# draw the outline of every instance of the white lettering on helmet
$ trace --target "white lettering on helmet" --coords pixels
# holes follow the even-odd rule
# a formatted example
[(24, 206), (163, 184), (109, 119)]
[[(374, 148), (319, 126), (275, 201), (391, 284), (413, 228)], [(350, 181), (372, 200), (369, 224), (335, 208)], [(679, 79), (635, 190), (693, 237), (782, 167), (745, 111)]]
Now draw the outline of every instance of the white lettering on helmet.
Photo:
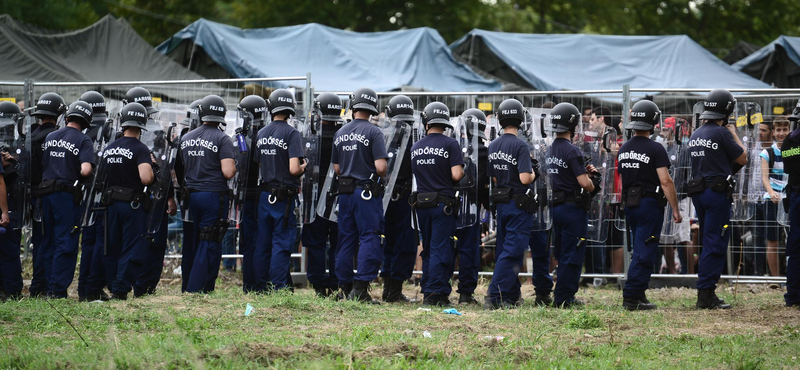
[(225, 111), (225, 107), (217, 106), (213, 105), (209, 105), (209, 109), (213, 111), (223, 112)]
[(278, 96), (276, 101), (283, 102), (293, 103), (293, 99), (290, 97), (286, 97)]
[(266, 107), (258, 107), (254, 109), (254, 112), (257, 113), (261, 113), (265, 111), (266, 111)]
[(152, 100), (151, 96), (142, 96), (134, 98), (134, 102), (147, 101), (152, 101)]
[(369, 95), (367, 94), (361, 94), (361, 97), (368, 100), (373, 102), (377, 102), (377, 98)]
[(514, 109), (510, 109), (508, 110), (503, 110), (502, 109), (501, 114), (508, 115), (514, 114), (518, 114), (518, 110)]
[(447, 110), (437, 109), (433, 109), (433, 112), (434, 114), (449, 115), (449, 111)]
[(631, 116), (633, 117), (640, 118), (644, 118), (646, 117), (646, 113), (644, 112), (637, 112), (633, 111), (635, 112), (631, 112)]
[(143, 118), (147, 116), (143, 113), (138, 111), (130, 110), (126, 112), (128, 116), (141, 117)]
[(327, 107), (327, 109), (334, 110), (341, 110), (342, 108), (342, 106), (340, 105), (332, 104), (328, 104)]
[(712, 107), (712, 108), (717, 106), (717, 102), (715, 102), (705, 101), (704, 104), (705, 107)]
[(92, 111), (82, 106), (78, 105), (76, 105), (76, 109), (88, 115), (91, 115), (92, 113)]
[(106, 106), (105, 102), (99, 102), (95, 103), (89, 103), (91, 107), (95, 108), (96, 107), (104, 107)]
[(396, 107), (398, 109), (414, 109), (413, 104), (401, 103), (402, 104), (397, 104)]
[(551, 115), (551, 119), (556, 120), (561, 120), (562, 116), (561, 118), (561, 115)]
[(50, 100), (39, 100), (37, 103), (37, 105), (48, 105), (52, 103), (52, 101)]

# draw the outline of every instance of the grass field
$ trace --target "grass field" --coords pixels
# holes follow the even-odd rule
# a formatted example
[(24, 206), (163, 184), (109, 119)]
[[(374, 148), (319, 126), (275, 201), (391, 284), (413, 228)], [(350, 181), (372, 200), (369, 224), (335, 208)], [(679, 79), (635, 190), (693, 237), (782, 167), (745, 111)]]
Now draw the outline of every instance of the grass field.
[[(578, 293), (589, 304), (585, 309), (567, 310), (533, 307), (532, 298), (517, 310), (486, 312), (475, 306), (459, 306), (462, 316), (441, 313), (441, 309), (419, 310), (420, 304), (374, 306), (316, 298), (311, 290), (301, 289), (294, 294), (244, 295), (234, 283), (222, 281), (220, 290), (208, 295), (181, 295), (179, 281), (164, 280), (155, 296), (121, 302), (80, 303), (73, 299), (52, 301), (28, 299), (0, 304), (0, 368), (28, 368), (167, 369), (326, 368), (425, 369), (429, 368), (488, 369), (546, 368), (583, 369), (607, 368), (764, 369), (800, 369), (800, 311), (782, 306), (782, 291), (764, 286), (739, 286), (735, 299), (731, 287), (717, 291), (736, 308), (726, 311), (702, 311), (693, 309), (696, 291), (687, 289), (658, 289), (647, 295), (660, 309), (653, 312), (628, 312), (621, 309), (621, 294), (615, 287), (589, 288)], [(85, 339), (85, 343), (56, 310), (66, 316)], [(407, 285), (405, 294), (414, 297), (418, 288)], [(244, 316), (248, 302), (254, 308), (250, 316)], [(525, 285), (523, 296), (532, 295), (532, 287)], [(371, 294), (380, 296), (377, 285)]]

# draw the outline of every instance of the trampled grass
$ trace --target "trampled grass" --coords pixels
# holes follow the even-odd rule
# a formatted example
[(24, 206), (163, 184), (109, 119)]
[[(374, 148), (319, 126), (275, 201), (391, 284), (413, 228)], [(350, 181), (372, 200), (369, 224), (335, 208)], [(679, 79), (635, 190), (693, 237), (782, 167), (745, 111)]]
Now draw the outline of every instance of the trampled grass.
[[(589, 303), (584, 309), (566, 310), (534, 307), (531, 300), (516, 310), (486, 312), (477, 306), (458, 306), (462, 316), (441, 313), (442, 309), (418, 310), (419, 304), (374, 306), (316, 298), (311, 290), (301, 289), (294, 294), (244, 295), (238, 286), (228, 285), (209, 295), (186, 295), (179, 293), (179, 284), (162, 284), (156, 296), (119, 302), (80, 303), (73, 299), (50, 301), (84, 336), (86, 345), (65, 320), (43, 299), (28, 299), (0, 304), (0, 368), (178, 369), (326, 368), (425, 369), (431, 368), (486, 369), (551, 368), (568, 369), (621, 368), (800, 369), (800, 311), (782, 306), (781, 289), (740, 286), (734, 300), (732, 288), (720, 288), (719, 294), (736, 306), (730, 311), (701, 311), (694, 309), (695, 290), (671, 288), (651, 291), (647, 296), (660, 307), (658, 311), (629, 313), (621, 308), (621, 293), (614, 288), (586, 289), (578, 294)], [(248, 303), (255, 308), (248, 317), (243, 314)], [(407, 285), (405, 294), (413, 296), (416, 288)], [(525, 285), (524, 297), (531, 293), (531, 286)], [(372, 296), (381, 294), (377, 286)]]

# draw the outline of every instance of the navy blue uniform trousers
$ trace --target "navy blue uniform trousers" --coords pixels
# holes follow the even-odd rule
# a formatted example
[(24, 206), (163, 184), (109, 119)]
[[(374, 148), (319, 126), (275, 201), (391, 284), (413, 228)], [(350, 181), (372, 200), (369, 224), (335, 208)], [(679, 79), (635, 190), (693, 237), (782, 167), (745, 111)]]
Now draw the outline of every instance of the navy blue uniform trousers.
[(143, 236), (146, 222), (146, 213), (142, 207), (134, 209), (129, 202), (117, 201), (108, 206), (106, 229), (108, 245), (105, 259), (106, 275), (111, 282), (110, 287), (111, 292), (117, 294), (126, 294), (132, 290), (132, 286), (139, 274), (142, 265), (143, 249), (147, 243)]
[(473, 294), (477, 285), (479, 273), (481, 234), (481, 223), (477, 222), (471, 226), (456, 230), (454, 235), (458, 238), (457, 249), (457, 253), (455, 257), (458, 262), (458, 285), (457, 292), (460, 294)]
[(167, 247), (169, 216), (164, 209), (158, 232), (150, 236), (152, 240), (143, 240), (143, 247), (141, 248), (142, 260), (142, 264), (138, 275), (133, 287), (134, 295), (138, 297), (147, 294), (154, 294), (161, 277), (164, 265), (164, 260)]
[[(329, 289), (336, 290), (338, 286), (338, 280), (335, 273), (335, 265), (338, 242), (338, 227), (337, 223), (325, 219), (321, 217), (317, 216), (311, 224), (304, 225), (302, 232), (302, 242), (307, 254), (307, 265), (306, 267), (308, 282), (316, 288)], [(326, 249), (329, 243), (329, 248)]]
[[(32, 221), (32, 228), (31, 238), (32, 250), (32, 279), (29, 291), (30, 295), (34, 296), (46, 293), (47, 287), (47, 279), (45, 267), (44, 255), (42, 251), (44, 247), (42, 243), (44, 237), (43, 233), (44, 233), (42, 222)], [(34, 198), (31, 202), (41, 202), (41, 200)]]
[(502, 301), (515, 305), (520, 299), (520, 290), (521, 286), (518, 276), (524, 260), (524, 252), (528, 247), (533, 219), (532, 215), (518, 208), (514, 202), (497, 204), (497, 226), (495, 267), (491, 282), (487, 292), (487, 298), (494, 304), (498, 304)]
[(13, 225), (9, 225), (5, 234), (0, 235), (0, 286), (6, 295), (19, 295), (23, 287), (22, 272), (20, 257), (21, 229), (12, 229)]
[[(297, 232), (296, 219), (294, 210), (298, 197), (287, 198), (281, 201), (275, 200), (274, 204), (270, 204), (269, 200), (271, 193), (265, 190), (261, 194), (258, 209), (258, 233), (255, 247), (253, 265), (256, 275), (258, 291), (266, 291), (270, 289), (283, 289), (292, 287), (290, 271), (292, 250), (295, 246)], [(290, 210), (287, 218), (285, 214), (288, 201)]]
[(92, 258), (97, 244), (96, 223), (92, 225), (82, 227), (81, 238), (81, 248), (79, 272), (78, 283), (78, 293), (80, 297), (86, 296), (89, 285), (89, 278), (92, 266)]
[[(360, 187), (352, 194), (341, 194), (338, 199), (339, 203), (338, 226), (339, 241), (335, 264), (336, 273), (340, 286), (344, 286), (356, 280), (363, 281), (372, 281), (377, 277), (384, 254), (382, 240), (384, 221), (381, 195), (374, 194), (370, 200), (362, 200)], [(357, 272), (353, 273), (353, 258), (356, 252), (358, 248), (357, 263)]]
[(227, 196), (214, 192), (195, 192), (190, 195), (189, 210), (191, 219), (194, 223), (192, 240), (194, 241), (193, 259), (189, 273), (182, 269), (182, 277), (188, 280), (186, 287), (186, 292), (193, 293), (197, 292), (204, 293), (212, 292), (215, 288), (215, 283), (219, 273), (222, 253), (221, 241), (215, 240), (200, 240), (201, 229), (215, 226), (221, 219), (226, 219), (228, 214), (227, 205)]
[(582, 208), (578, 208), (574, 203), (565, 203), (553, 208), (553, 223), (552, 236), (554, 240), (554, 256), (558, 262), (557, 273), (558, 278), (554, 292), (554, 304), (560, 305), (574, 301), (574, 295), (578, 291), (580, 278), (585, 255), (587, 227), (588, 220), (586, 211)]
[(72, 283), (77, 262), (79, 238), (79, 227), (81, 219), (81, 207), (73, 203), (73, 195), (67, 192), (58, 192), (42, 197), (42, 217), (44, 232), (42, 243), (42, 249), (40, 257), (44, 264), (45, 273), (47, 284), (47, 294), (56, 298), (66, 298), (68, 286)]
[(257, 287), (257, 279), (253, 263), (255, 248), (255, 243), (258, 231), (257, 216), (258, 216), (259, 194), (248, 192), (243, 205), (242, 215), (239, 227), (239, 252), (243, 255), (241, 268), (243, 279), (243, 290), (245, 293), (255, 291)]
[(726, 193), (717, 192), (709, 188), (702, 193), (691, 196), (697, 213), (701, 238), (702, 251), (698, 263), (698, 274), (697, 289), (715, 289), (721, 275), (724, 266), (730, 235), (730, 227), (725, 230), (724, 226), (730, 224), (731, 210), (731, 202)]
[(632, 258), (629, 266), (627, 278), (623, 292), (623, 297), (640, 298), (648, 287), (656, 258), (660, 259), (659, 248), (659, 242), (664, 216), (664, 208), (659, 205), (656, 199), (643, 197), (638, 207), (626, 207), (625, 213), (628, 231), (628, 236), (632, 246)]
[(439, 203), (437, 207), (420, 209), (416, 210), (422, 241), (423, 249), (422, 254), (423, 274), (421, 282), (421, 291), (426, 296), (433, 294), (449, 296), (452, 290), (450, 282), (454, 269), (454, 258), (458, 242), (454, 236), (456, 228), (456, 211), (452, 210), (450, 216), (444, 213), (445, 204)]
[(411, 207), (408, 202), (408, 197), (402, 197), (399, 200), (390, 202), (387, 209), (385, 219), (385, 242), (383, 268), (381, 272), (381, 277), (402, 281), (407, 280), (412, 276), (417, 254), (417, 232), (411, 226)]
[[(786, 247), (786, 267), (787, 291), (784, 296), (786, 305), (796, 305), (800, 304), (800, 227), (792, 226), (789, 231)], [(790, 203), (789, 216), (790, 225), (800, 225), (800, 193), (792, 192), (789, 196)]]
[(548, 295), (553, 289), (553, 281), (550, 272), (550, 254), (547, 231), (532, 231), (530, 237), (529, 246), (531, 251), (533, 284), (535, 289), (536, 294)]

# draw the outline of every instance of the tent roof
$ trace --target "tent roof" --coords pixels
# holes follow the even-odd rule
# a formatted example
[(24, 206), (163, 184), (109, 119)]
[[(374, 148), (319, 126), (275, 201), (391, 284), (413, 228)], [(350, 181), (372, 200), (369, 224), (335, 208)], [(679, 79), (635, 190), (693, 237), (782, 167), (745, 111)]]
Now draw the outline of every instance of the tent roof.
[(735, 68), (739, 70), (743, 70), (749, 66), (763, 60), (771, 55), (776, 49), (779, 46), (785, 50), (787, 55), (795, 64), (800, 65), (800, 37), (796, 37), (784, 36), (782, 35), (767, 45), (732, 65)]
[(430, 28), (419, 28), (387, 32), (359, 33), (341, 30), (313, 23), (301, 25), (260, 29), (244, 29), (200, 19), (176, 34), (156, 48), (160, 52), (169, 55), (187, 39), (202, 48), (207, 55), (234, 77), (249, 78), (292, 76), (303, 76), (310, 71), (312, 78), (312, 83), (317, 90), (353, 90), (365, 85), (379, 91), (386, 91), (409, 87), (440, 91), (476, 91), (499, 90), (500, 84), (482, 77), (454, 59), (447, 45), (438, 32)]
[(626, 83), (635, 88), (708, 88), (718, 86), (730, 88), (768, 88), (768, 85), (732, 68), (685, 35), (673, 36), (612, 36), (577, 34), (523, 34), (496, 32), (475, 29), (451, 45), (454, 55), (463, 61), (502, 79), (540, 90), (620, 89)]
[(761, 48), (759, 47), (761, 46), (741, 40), (739, 40), (737, 44), (721, 59), (729, 64), (735, 63), (750, 55)]
[(57, 33), (51, 30), (40, 29), (17, 21), (7, 15), (0, 15), (0, 65), (0, 80), (22, 80), (29, 78), (39, 81), (65, 81), (74, 82), (202, 79), (202, 77), (184, 68), (170, 59), (157, 52), (133, 30), (127, 22), (108, 15), (89, 27), (73, 31)]

